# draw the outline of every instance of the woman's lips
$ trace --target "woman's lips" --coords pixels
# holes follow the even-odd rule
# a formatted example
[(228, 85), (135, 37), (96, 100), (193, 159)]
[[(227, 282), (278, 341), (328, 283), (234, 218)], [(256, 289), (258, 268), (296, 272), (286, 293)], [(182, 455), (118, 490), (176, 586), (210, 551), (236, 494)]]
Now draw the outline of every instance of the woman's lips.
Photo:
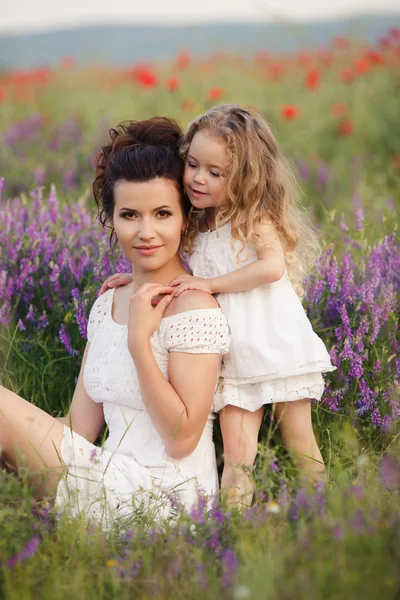
[(141, 255), (146, 256), (150, 256), (155, 254), (162, 246), (149, 246), (147, 247), (144, 246), (140, 247), (135, 247), (135, 248)]

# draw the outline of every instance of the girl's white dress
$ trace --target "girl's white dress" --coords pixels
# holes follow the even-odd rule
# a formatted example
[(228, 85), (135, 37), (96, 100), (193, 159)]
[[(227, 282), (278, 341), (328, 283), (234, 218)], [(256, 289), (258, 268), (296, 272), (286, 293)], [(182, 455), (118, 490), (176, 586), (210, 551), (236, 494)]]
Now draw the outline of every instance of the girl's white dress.
[[(324, 387), (322, 373), (334, 370), (325, 345), (314, 331), (301, 303), (286, 273), (279, 281), (245, 292), (218, 294), (217, 299), (230, 327), (231, 339), (230, 351), (223, 359), (220, 384), (214, 399), (214, 406), (217, 411), (230, 404), (254, 412), (265, 404), (309, 398), (321, 399)], [(210, 278), (222, 276), (257, 260), (256, 251), (247, 246), (240, 252), (242, 244), (231, 236), (231, 224), (227, 223), (217, 230), (198, 233), (195, 239), (193, 252), (189, 259), (189, 266), (195, 276)]]
[[(90, 347), (84, 372), (84, 385), (92, 400), (103, 405), (104, 417), (109, 430), (108, 438), (101, 449), (66, 427), (60, 449), (61, 457), (67, 468), (67, 474), (59, 481), (56, 497), (56, 506), (71, 516), (82, 515), (107, 530), (116, 519), (129, 525), (129, 520), (142, 511), (151, 519), (158, 521), (173, 514), (175, 500), (189, 510), (198, 500), (201, 493), (211, 498), (218, 490), (215, 450), (212, 435), (212, 411), (194, 453), (178, 461), (169, 457), (143, 403), (137, 373), (127, 346), (127, 326), (118, 324), (111, 318), (114, 290), (110, 290), (96, 300), (91, 310), (88, 325), (88, 339)], [(224, 354), (228, 351), (230, 338), (227, 322), (220, 308), (191, 310), (162, 319), (159, 327), (150, 338), (155, 359), (165, 377), (168, 378), (168, 352), (179, 352), (195, 354), (208, 353)]]

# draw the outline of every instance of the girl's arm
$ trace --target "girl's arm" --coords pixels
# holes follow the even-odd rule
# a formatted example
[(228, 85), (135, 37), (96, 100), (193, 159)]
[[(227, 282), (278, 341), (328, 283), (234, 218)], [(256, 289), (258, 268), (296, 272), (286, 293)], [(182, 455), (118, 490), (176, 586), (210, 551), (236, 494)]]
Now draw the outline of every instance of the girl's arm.
[[(176, 287), (174, 295), (177, 296), (186, 290), (191, 289), (203, 290), (211, 294), (221, 293), (240, 292), (250, 290), (279, 280), (283, 276), (285, 269), (285, 259), (282, 245), (274, 227), (270, 221), (265, 221), (259, 227), (257, 232), (260, 238), (260, 244), (256, 247), (257, 257), (259, 259), (254, 262), (220, 277), (209, 279), (187, 276), (185, 275), (174, 279), (169, 285)], [(267, 244), (263, 244), (263, 240), (268, 240)]]
[[(158, 285), (151, 289), (145, 288), (142, 306), (137, 302), (135, 306), (131, 305), (129, 329), (129, 347), (138, 375), (143, 401), (151, 419), (166, 447), (168, 454), (173, 458), (182, 458), (193, 452), (197, 445), (205, 426), (210, 410), (215, 389), (219, 360), (219, 354), (191, 354), (183, 352), (170, 352), (168, 364), (168, 381), (164, 376), (155, 360), (150, 341), (152, 327), (147, 326), (151, 320), (151, 314), (147, 316), (144, 302), (153, 314), (158, 310), (163, 312), (168, 304), (168, 300), (162, 300), (156, 309), (152, 308), (150, 294), (159, 294)], [(217, 303), (210, 295), (196, 293), (186, 294), (175, 300), (173, 310), (170, 314), (179, 313), (194, 309), (217, 308)]]

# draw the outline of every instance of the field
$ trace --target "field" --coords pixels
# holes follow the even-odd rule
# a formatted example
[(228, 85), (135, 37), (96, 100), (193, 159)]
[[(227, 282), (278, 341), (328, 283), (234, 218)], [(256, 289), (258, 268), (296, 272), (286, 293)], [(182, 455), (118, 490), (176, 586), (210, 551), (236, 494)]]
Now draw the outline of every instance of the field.
[[(0, 214), (0, 382), (55, 416), (65, 414), (71, 399), (86, 338), (87, 315), (103, 280), (111, 273), (128, 269), (122, 257), (108, 249), (108, 235), (98, 224), (91, 190), (94, 157), (106, 139), (108, 129), (121, 121), (165, 114), (177, 118), (183, 126), (213, 104), (228, 101), (257, 109), (270, 123), (298, 176), (305, 206), (312, 212), (320, 236), (321, 255), (307, 281), (304, 304), (316, 331), (326, 343), (337, 370), (327, 376), (324, 399), (313, 408), (314, 429), (327, 467), (328, 485), (311, 487), (301, 481), (281, 442), (275, 422), (267, 410), (260, 438), (259, 454), (254, 475), (256, 490), (254, 505), (244, 514), (229, 511), (218, 503), (208, 515), (201, 504), (173, 525), (158, 529), (138, 514), (129, 532), (115, 532), (107, 538), (82, 522), (56, 524), (51, 505), (35, 503), (23, 474), (18, 478), (0, 470), (0, 598), (14, 599), (109, 598), (248, 598), (252, 599), (365, 598), (400, 598), (400, 363), (398, 326), (400, 310), (400, 246), (397, 226), (400, 213), (400, 30), (392, 29), (371, 48), (348, 38), (337, 38), (328, 46), (286, 56), (259, 55), (247, 58), (219, 53), (200, 61), (183, 50), (173, 63), (137, 65), (119, 71), (103, 65), (82, 67), (66, 56), (57, 69), (0, 73)], [(219, 430), (215, 431), (220, 464), (222, 460)]]

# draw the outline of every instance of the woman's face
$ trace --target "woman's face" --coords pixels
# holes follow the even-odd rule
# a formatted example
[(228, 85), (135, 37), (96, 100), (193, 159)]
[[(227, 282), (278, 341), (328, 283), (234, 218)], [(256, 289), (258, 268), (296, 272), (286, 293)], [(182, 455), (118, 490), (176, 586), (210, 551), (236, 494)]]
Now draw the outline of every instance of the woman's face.
[(180, 202), (180, 196), (174, 182), (162, 178), (158, 178), (147, 182), (130, 182), (123, 180), (116, 182), (114, 189), (114, 202), (113, 225), (121, 249), (134, 267), (135, 271), (147, 272), (160, 269), (178, 257), (181, 235), (186, 225)]

